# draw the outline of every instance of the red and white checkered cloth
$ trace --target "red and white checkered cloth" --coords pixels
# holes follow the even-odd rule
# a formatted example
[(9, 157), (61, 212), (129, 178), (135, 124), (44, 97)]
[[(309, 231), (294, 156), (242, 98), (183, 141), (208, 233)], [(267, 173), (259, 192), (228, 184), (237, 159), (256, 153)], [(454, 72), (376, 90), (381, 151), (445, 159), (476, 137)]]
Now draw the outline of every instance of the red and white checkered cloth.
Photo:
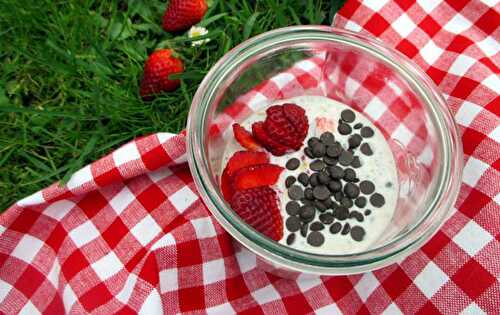
[[(56, 184), (17, 203), (0, 216), (0, 314), (72, 313), (126, 314), (181, 313), (188, 312), (213, 314), (248, 313), (316, 313), (320, 314), (389, 313), (464, 313), (468, 314), (497, 313), (500, 302), (500, 217), (498, 213), (500, 201), (500, 81), (499, 6), (495, 0), (399, 1), (376, 0), (359, 2), (353, 0), (346, 3), (335, 20), (335, 26), (371, 33), (413, 59), (434, 80), (446, 97), (460, 127), (464, 144), (465, 164), (463, 182), (454, 212), (436, 236), (420, 250), (400, 263), (363, 275), (336, 277), (300, 277), (296, 280), (282, 279), (258, 268), (259, 260), (247, 251), (236, 251), (230, 237), (213, 219), (198, 196), (186, 163), (185, 136), (161, 133), (135, 140), (76, 173), (63, 189)], [(276, 79), (281, 94), (315, 86), (315, 63), (307, 61)], [(387, 112), (363, 110), (369, 115), (401, 117), (405, 111)], [(394, 128), (391, 136), (407, 138), (411, 129)], [(264, 94), (258, 93), (245, 104), (251, 108)]]

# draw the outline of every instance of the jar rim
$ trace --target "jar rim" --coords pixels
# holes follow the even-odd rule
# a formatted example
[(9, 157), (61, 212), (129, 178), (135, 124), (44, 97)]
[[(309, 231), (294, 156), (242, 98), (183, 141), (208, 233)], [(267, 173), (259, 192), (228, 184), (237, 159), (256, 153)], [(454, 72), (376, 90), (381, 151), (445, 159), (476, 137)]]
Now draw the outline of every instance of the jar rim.
[[(462, 159), (461, 143), (457, 127), (443, 97), (430, 78), (406, 57), (372, 37), (353, 32), (325, 26), (292, 26), (267, 32), (245, 41), (227, 53), (213, 66), (200, 85), (193, 99), (188, 118), (187, 135), (189, 165), (197, 188), (205, 203), (220, 224), (238, 241), (255, 253), (274, 263), (302, 272), (336, 275), (363, 272), (388, 265), (416, 250), (438, 230), (457, 197), (461, 181)], [(210, 173), (206, 153), (204, 132), (211, 105), (215, 99), (216, 91), (232, 72), (240, 65), (258, 54), (283, 45), (302, 41), (325, 42), (346, 45), (362, 51), (387, 64), (416, 89), (419, 95), (428, 108), (439, 135), (439, 142), (443, 156), (442, 162), (430, 203), (424, 214), (411, 228), (397, 236), (389, 242), (359, 253), (336, 255), (324, 255), (305, 252), (285, 246), (267, 238), (254, 230), (236, 215), (225, 202)]]

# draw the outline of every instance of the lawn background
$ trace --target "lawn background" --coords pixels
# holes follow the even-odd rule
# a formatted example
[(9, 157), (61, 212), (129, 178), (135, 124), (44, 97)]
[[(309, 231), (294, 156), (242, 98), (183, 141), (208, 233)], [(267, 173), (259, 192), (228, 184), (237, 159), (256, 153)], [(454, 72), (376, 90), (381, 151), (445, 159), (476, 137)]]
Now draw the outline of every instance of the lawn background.
[[(345, 0), (267, 0), (255, 1), (227, 0), (211, 1), (210, 8), (201, 24), (209, 30), (210, 43), (193, 49), (185, 33), (173, 34), (162, 31), (161, 18), (167, 1), (145, 0), (111, 1), (2, 0), (0, 6), (0, 212), (16, 201), (37, 191), (58, 180), (67, 180), (73, 172), (138, 136), (159, 132), (178, 132), (184, 128), (191, 100), (199, 84), (212, 65), (231, 48), (250, 37), (275, 28), (300, 24), (331, 24), (333, 16)], [(155, 48), (172, 47), (184, 61), (186, 70), (181, 77), (181, 86), (177, 91), (161, 95), (152, 102), (146, 103), (139, 98), (138, 91), (144, 61)]]

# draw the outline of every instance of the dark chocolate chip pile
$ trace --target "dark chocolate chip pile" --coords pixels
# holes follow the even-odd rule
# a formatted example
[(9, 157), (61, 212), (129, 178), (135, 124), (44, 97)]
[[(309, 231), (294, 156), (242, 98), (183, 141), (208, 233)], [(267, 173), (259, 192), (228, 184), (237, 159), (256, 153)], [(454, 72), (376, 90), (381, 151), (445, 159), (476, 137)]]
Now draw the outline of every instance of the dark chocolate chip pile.
[[(309, 165), (310, 171), (301, 173), (296, 177), (288, 176), (285, 182), (291, 201), (286, 204), (286, 211), (289, 216), (286, 220), (286, 228), (290, 233), (285, 242), (289, 245), (293, 244), (296, 239), (296, 232), (300, 232), (300, 236), (304, 237), (309, 245), (317, 247), (321, 246), (325, 240), (324, 233), (348, 235), (355, 241), (362, 241), (366, 233), (362, 226), (356, 224), (365, 221), (365, 216), (369, 216), (373, 210), (365, 209), (369, 204), (371, 208), (381, 208), (385, 203), (385, 198), (379, 193), (375, 192), (376, 188), (372, 181), (359, 179), (355, 169), (362, 167), (358, 154), (370, 156), (374, 153), (370, 146), (362, 140), (374, 136), (373, 129), (356, 122), (356, 114), (350, 110), (344, 110), (341, 114), (337, 130), (339, 134), (348, 136), (348, 148), (344, 148), (335, 138), (331, 132), (325, 132), (319, 137), (312, 137), (308, 139), (304, 152), (307, 157), (311, 159)], [(286, 162), (286, 169), (295, 170), (300, 166), (300, 161), (294, 157)], [(350, 135), (354, 130), (360, 133)]]

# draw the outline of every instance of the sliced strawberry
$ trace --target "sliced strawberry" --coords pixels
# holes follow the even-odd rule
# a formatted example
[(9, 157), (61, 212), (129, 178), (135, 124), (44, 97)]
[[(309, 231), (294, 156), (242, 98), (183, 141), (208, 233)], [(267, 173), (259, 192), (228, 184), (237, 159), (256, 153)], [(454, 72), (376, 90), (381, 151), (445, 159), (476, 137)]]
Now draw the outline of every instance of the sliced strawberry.
[(294, 125), (287, 119), (285, 115), (283, 110), (283, 106), (279, 105), (275, 105), (268, 108), (266, 111), (267, 116), (264, 122), (264, 128), (267, 134), (274, 140), (288, 147), (293, 148), (296, 144), (298, 140), (299, 136), (295, 129)]
[(264, 186), (237, 191), (234, 195), (231, 201), (231, 207), (245, 222), (259, 232), (276, 241), (279, 241), (283, 236), (283, 220), (280, 212), (278, 200), (276, 192), (269, 187)]
[[(291, 103), (283, 104), (283, 111), (286, 117), (294, 126), (296, 131), (299, 135), (300, 138), (298, 139), (301, 144), (307, 135), (309, 127), (307, 116), (305, 114), (305, 110), (301, 107), (295, 104)], [(299, 147), (297, 150), (301, 148)]]
[(252, 133), (254, 137), (258, 141), (269, 151), (276, 156), (281, 156), (285, 154), (288, 150), (288, 148), (280, 143), (274, 140), (268, 135), (264, 129), (264, 122), (257, 122), (252, 125)]
[(239, 124), (235, 123), (234, 125), (233, 123), (233, 132), (236, 139), (240, 144), (240, 145), (249, 150), (251, 150), (255, 151), (261, 149), (261, 147), (253, 137), (251, 133), (249, 132)]
[(283, 168), (277, 165), (267, 163), (263, 164), (249, 166), (241, 169), (234, 173), (233, 180), (233, 185), (235, 190), (239, 190), (257, 187), (262, 186), (267, 186), (274, 185), (277, 181), (280, 175), (283, 170)]
[(237, 170), (253, 165), (264, 164), (269, 162), (269, 156), (265, 152), (243, 151), (238, 151), (229, 159), (223, 172), (221, 178), (221, 190), (225, 199), (229, 202), (234, 192), (232, 185), (232, 177)]

